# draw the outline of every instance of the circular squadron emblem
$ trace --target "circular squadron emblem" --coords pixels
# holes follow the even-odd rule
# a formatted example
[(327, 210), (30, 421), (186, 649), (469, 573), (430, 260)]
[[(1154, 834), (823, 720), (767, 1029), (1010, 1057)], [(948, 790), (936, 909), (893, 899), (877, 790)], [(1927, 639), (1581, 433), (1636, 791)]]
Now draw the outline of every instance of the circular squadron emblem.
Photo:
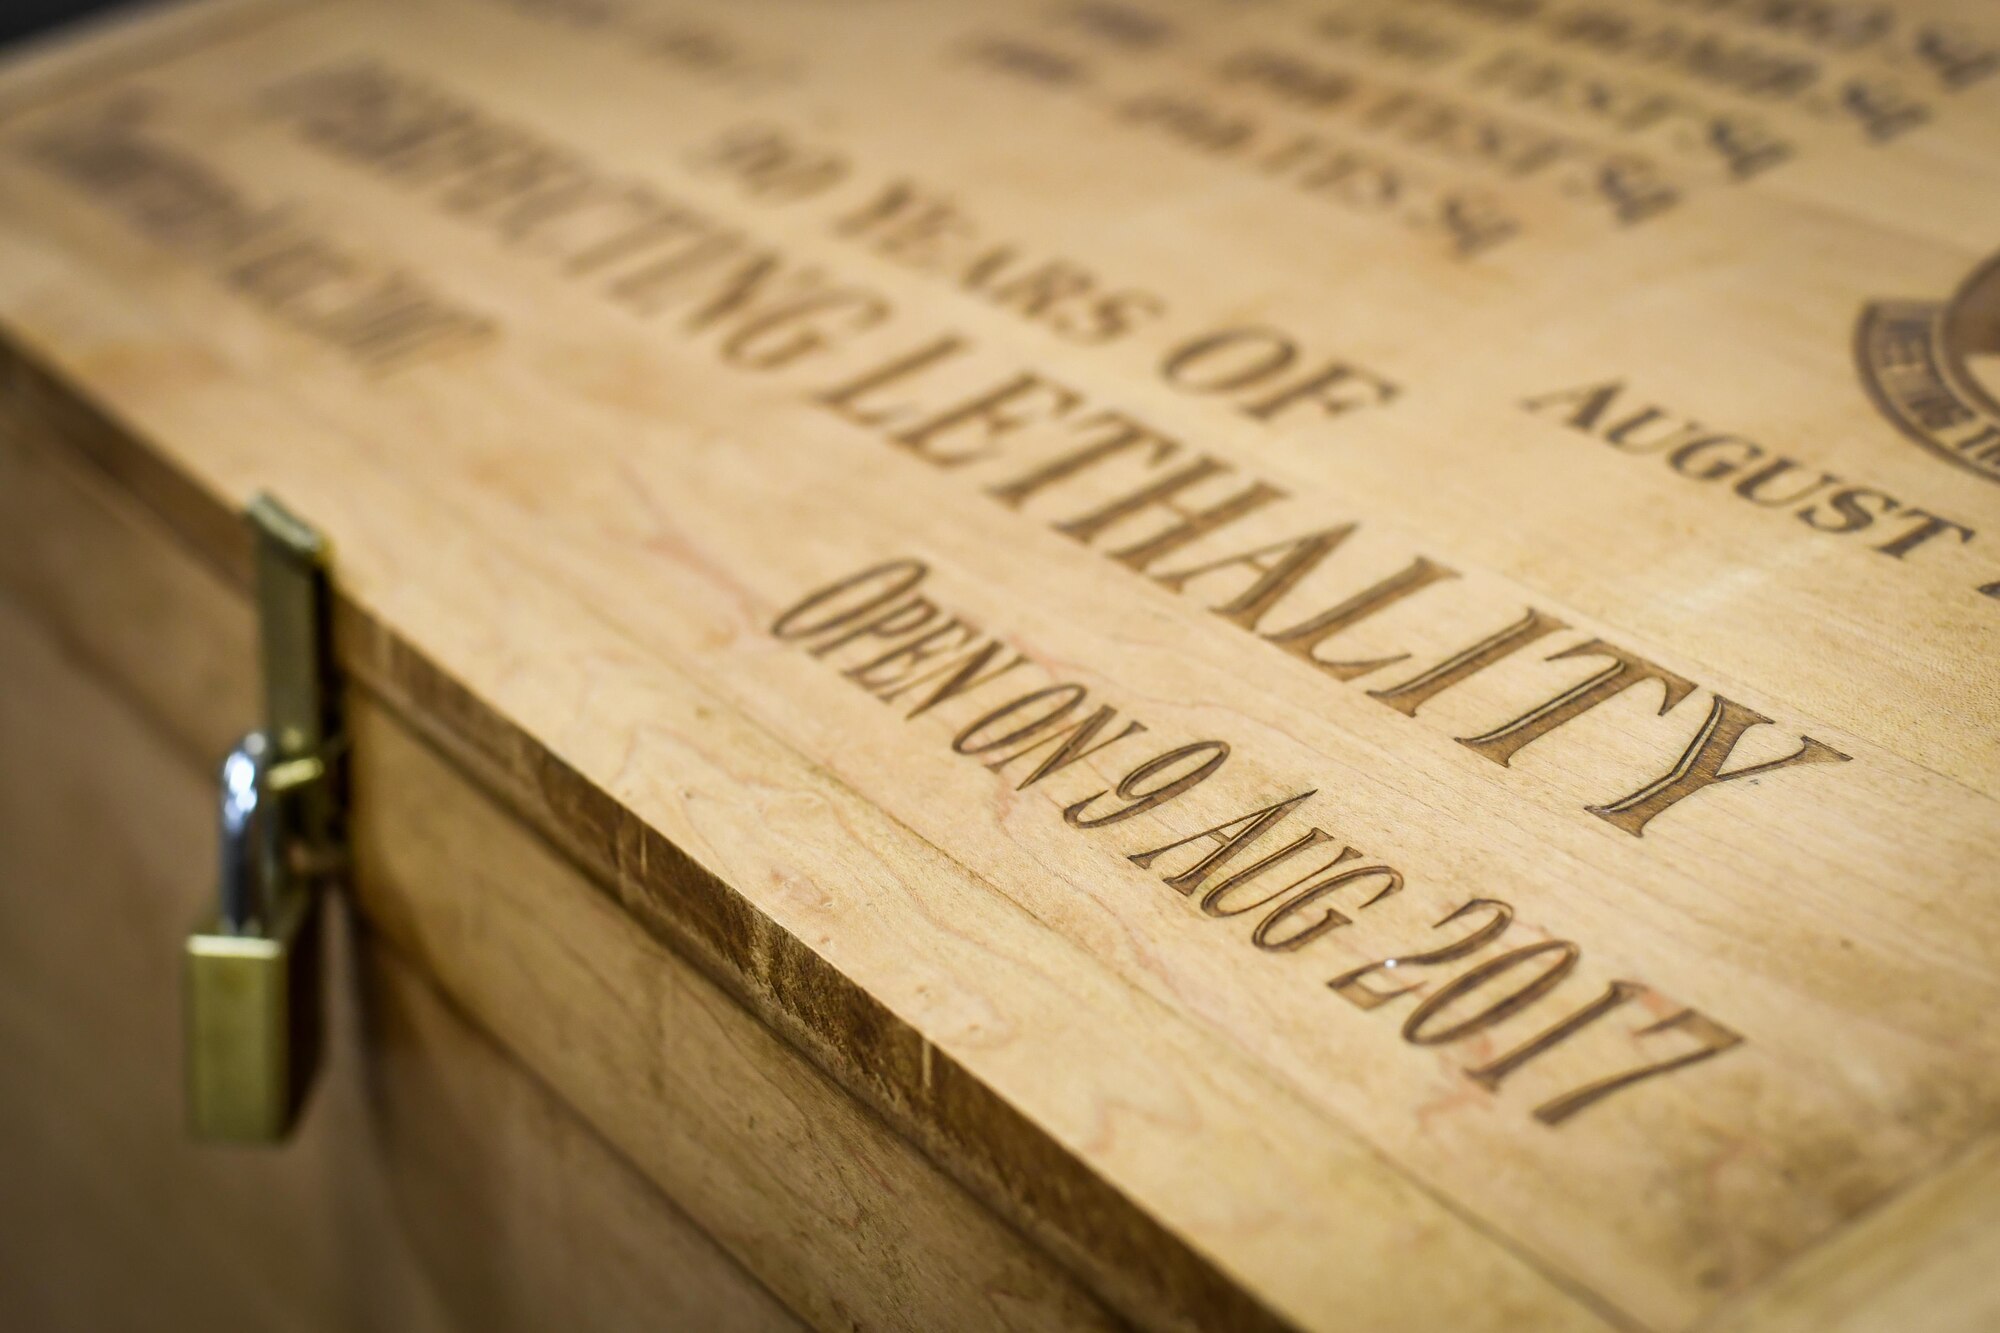
[(1859, 372), (1878, 409), (1905, 434), (1941, 457), (1990, 480), (2000, 481), (2000, 254), (1982, 263), (1947, 301), (1884, 300), (1865, 306), (1856, 330), (1855, 353)]

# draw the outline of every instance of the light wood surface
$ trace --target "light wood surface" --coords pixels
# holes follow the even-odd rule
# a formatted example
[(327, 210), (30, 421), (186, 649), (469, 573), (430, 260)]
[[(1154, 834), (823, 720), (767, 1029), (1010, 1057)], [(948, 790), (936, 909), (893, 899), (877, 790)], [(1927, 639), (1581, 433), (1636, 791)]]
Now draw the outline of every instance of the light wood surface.
[[(661, 1000), (642, 952), (605, 984), (595, 931), (665, 943), (1121, 1314), (1148, 1324), (1542, 1328), (1804, 1319), (1829, 1300), (1863, 1321), (1978, 1312), (1993, 1279), (1946, 1253), (1984, 1229), (1976, 1186), (2000, 1112), (1999, 493), (1982, 434), (2000, 314), (1987, 260), (2000, 181), (2000, 27), (1941, 3), (1825, 28), (1760, 7), (1645, 5), (1585, 23), (1547, 6), (1073, 6), (1029, 12), (888, 2), (835, 10), (357, 1), (304, 6), (18, 102), (0, 134), (0, 317), (11, 351), (8, 411), (53, 432), (217, 564), (241, 561), (231, 511), (266, 487), (330, 532), (340, 551), (345, 659), (363, 685), (616, 897), (408, 892), (371, 910), (613, 1140), (658, 1097), (628, 1062), (569, 1035)], [(914, 711), (904, 647), (964, 663), (999, 671)], [(422, 881), (477, 849), (442, 841)], [(1222, 882), (1305, 837), (1261, 879)], [(1211, 778), (1168, 786), (1226, 746)]]

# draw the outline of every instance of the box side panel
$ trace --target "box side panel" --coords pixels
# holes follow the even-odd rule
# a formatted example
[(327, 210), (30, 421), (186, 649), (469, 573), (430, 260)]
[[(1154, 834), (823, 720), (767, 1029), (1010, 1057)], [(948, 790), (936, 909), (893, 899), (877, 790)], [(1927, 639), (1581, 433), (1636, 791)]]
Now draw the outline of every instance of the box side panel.
[(335, 910), (330, 1055), (296, 1140), (281, 1151), (200, 1147), (187, 1139), (182, 1111), (178, 937), (209, 891), (212, 792), (206, 775), (105, 681), (64, 649), (8, 595), (0, 595), (0, 881), (0, 1060), (10, 1072), (0, 1096), (0, 1287), (8, 1292), (9, 1323), (37, 1328), (537, 1329), (565, 1318), (604, 1328), (651, 1324), (781, 1330), (799, 1327), (789, 1312), (559, 1101), (448, 1006), (416, 972)]

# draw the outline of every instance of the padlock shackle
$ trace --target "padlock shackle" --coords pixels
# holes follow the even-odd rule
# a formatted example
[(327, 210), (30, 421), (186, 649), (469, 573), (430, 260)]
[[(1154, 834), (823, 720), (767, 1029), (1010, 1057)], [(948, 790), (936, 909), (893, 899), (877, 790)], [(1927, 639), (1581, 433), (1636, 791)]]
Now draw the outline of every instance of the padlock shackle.
[(268, 908), (268, 888), (263, 882), (269, 871), (258, 834), (259, 810), (264, 798), (269, 748), (262, 731), (249, 732), (222, 763), (219, 808), (219, 851), (218, 918), (223, 931), (230, 934), (252, 934), (259, 930), (261, 910)]

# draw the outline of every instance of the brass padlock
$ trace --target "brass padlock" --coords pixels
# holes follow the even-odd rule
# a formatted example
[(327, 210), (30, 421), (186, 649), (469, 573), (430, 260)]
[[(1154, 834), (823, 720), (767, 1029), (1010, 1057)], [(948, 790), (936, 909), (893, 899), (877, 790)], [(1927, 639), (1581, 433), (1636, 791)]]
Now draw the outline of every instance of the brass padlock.
[(231, 1141), (274, 1141), (282, 1138), (295, 1119), (316, 1067), (320, 1026), (317, 894), (272, 873), (279, 859), (268, 764), (269, 744), (262, 732), (252, 732), (224, 762), (219, 900), (215, 915), (186, 942), (190, 1122), (198, 1137)]
[(188, 1109), (192, 1131), (202, 1139), (273, 1143), (286, 1136), (301, 1109), (317, 1068), (322, 1030), (319, 906), (323, 880), (339, 866), (337, 697), (330, 683), (329, 607), (324, 541), (265, 496), (249, 508), (257, 546), (257, 577), (267, 724), (245, 737), (222, 766), (218, 903), (185, 944)]

